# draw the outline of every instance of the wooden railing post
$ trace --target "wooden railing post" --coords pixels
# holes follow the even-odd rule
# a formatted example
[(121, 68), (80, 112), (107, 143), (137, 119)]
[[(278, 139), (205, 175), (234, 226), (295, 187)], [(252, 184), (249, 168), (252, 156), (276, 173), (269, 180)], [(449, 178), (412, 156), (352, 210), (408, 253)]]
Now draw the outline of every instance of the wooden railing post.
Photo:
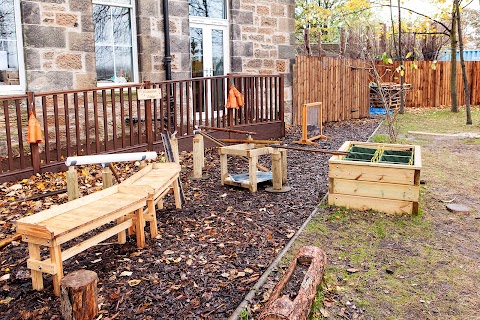
[[(146, 99), (148, 100), (145, 100), (145, 111), (146, 135), (148, 150), (152, 151), (153, 149), (153, 133), (152, 112), (152, 103), (150, 99)], [(146, 80), (144, 84), (145, 89), (150, 89), (151, 85), (150, 81)]]
[(280, 74), (279, 89), (279, 119), (281, 120), (282, 124), (282, 137), (286, 136), (285, 135), (285, 131), (284, 112), (285, 112), (284, 107), (284, 74)]
[[(228, 123), (228, 127), (231, 129), (233, 129), (233, 109), (229, 108), (227, 110)], [(230, 85), (233, 84), (233, 78), (231, 73), (228, 73), (227, 88), (226, 87), (227, 93), (227, 98), (230, 87)], [(230, 139), (234, 137), (233, 136), (232, 132), (229, 132), (229, 137)]]
[[(34, 175), (40, 172), (40, 155), (38, 143), (30, 143), (31, 156), (31, 160), (33, 169), (33, 173)], [(29, 91), (27, 94), (28, 116), (30, 116), (30, 111), (32, 111), (34, 115), (36, 114), (35, 105), (35, 97), (34, 92)]]

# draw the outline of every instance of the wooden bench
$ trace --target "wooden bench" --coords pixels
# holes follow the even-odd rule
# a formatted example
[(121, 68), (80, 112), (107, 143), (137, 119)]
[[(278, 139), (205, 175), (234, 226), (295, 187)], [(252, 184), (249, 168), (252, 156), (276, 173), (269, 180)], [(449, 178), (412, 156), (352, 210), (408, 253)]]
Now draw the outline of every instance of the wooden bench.
[(158, 233), (157, 221), (155, 207), (156, 204), (160, 210), (163, 208), (163, 199), (165, 195), (172, 191), (174, 195), (176, 207), (177, 209), (181, 209), (180, 188), (178, 180), (181, 169), (180, 165), (174, 162), (169, 163), (153, 163), (148, 165), (121, 183), (121, 185), (127, 186), (140, 187), (148, 191), (147, 208), (144, 212), (144, 220), (150, 222), (150, 233), (152, 238), (156, 237)]
[[(118, 243), (126, 243), (126, 230), (135, 226), (137, 247), (141, 248), (145, 246), (144, 221), (143, 208), (147, 205), (148, 191), (138, 187), (118, 185), (43, 211), (16, 221), (17, 232), (22, 235), (22, 240), (28, 243), (29, 257), (27, 261), (27, 267), (31, 269), (32, 285), (35, 290), (43, 290), (43, 278), (41, 274), (45, 273), (53, 275), (54, 294), (58, 296), (60, 292), (60, 281), (63, 277), (63, 262), (81, 252), (113, 236), (118, 234)], [(86, 233), (112, 222), (117, 224), (102, 232), (97, 233), (86, 240), (62, 251), (61, 245)], [(49, 257), (42, 260), (40, 246), (49, 247), (50, 251)]]

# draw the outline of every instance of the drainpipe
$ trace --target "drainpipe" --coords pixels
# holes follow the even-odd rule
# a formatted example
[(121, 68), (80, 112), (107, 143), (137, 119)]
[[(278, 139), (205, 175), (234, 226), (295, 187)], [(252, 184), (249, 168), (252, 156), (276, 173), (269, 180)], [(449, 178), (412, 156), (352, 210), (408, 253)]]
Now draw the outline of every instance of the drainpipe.
[(171, 69), (171, 63), (172, 57), (171, 59), (170, 44), (169, 22), (169, 17), (168, 0), (163, 0), (163, 10), (164, 24), (165, 56), (165, 60), (164, 60), (166, 75), (166, 80), (172, 80)]
[[(170, 42), (169, 21), (169, 17), (168, 0), (163, 0), (163, 6), (164, 28), (165, 54), (164, 62), (166, 75), (166, 80), (172, 80), (171, 67), (171, 61), (172, 61), (170, 49)], [(170, 119), (166, 119), (168, 124), (169, 122), (174, 129), (176, 124), (173, 123), (174, 117), (174, 106), (173, 87), (168, 84), (169, 98), (170, 116), (169, 114)]]

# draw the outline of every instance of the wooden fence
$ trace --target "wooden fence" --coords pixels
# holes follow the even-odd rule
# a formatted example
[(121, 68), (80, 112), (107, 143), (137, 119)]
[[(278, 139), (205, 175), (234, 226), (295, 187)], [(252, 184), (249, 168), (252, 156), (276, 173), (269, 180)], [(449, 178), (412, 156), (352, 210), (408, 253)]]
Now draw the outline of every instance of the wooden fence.
[(364, 61), (349, 59), (340, 59), (328, 57), (308, 56), (297, 56), (294, 70), (293, 119), (294, 124), (301, 124), (301, 108), (304, 103), (322, 102), (323, 121), (338, 121), (366, 117), (369, 115), (369, 72)]
[[(412, 90), (406, 93), (406, 106), (411, 107), (428, 107), (451, 106), (450, 86), (451, 62), (436, 62), (433, 70), (431, 61), (426, 61), (410, 62), (405, 62), (405, 83), (412, 84)], [(470, 91), (471, 104), (480, 104), (480, 61), (465, 61)], [(377, 69), (382, 76), (384, 81), (399, 83), (399, 75), (395, 70), (399, 63), (395, 61), (393, 65), (387, 65), (381, 64), (377, 65)], [(465, 96), (463, 88), (462, 72), (460, 63), (457, 63), (457, 71), (456, 76), (458, 100), (460, 105), (465, 105)], [(415, 70), (414, 63), (417, 67)]]
[[(293, 121), (296, 125), (301, 124), (301, 108), (304, 103), (317, 102), (323, 102), (323, 121), (336, 121), (369, 116), (369, 82), (374, 80), (369, 71), (370, 65), (367, 61), (313, 56), (298, 56), (294, 70)], [(406, 107), (435, 107), (451, 105), (450, 87), (451, 62), (437, 62), (433, 70), (431, 61), (423, 61), (415, 62), (417, 68), (413, 67), (414, 62), (405, 62), (405, 83), (413, 85), (411, 89), (406, 92)], [(476, 105), (480, 104), (480, 61), (465, 62), (469, 83), (471, 104)], [(399, 83), (399, 75), (395, 70), (398, 65), (398, 61), (391, 65), (378, 63), (376, 67), (384, 82), (390, 82)], [(461, 66), (458, 62), (457, 69), (457, 91), (460, 106), (466, 103), (463, 87)]]
[[(184, 149), (189, 147), (195, 126), (206, 125), (213, 127), (229, 127), (230, 123), (224, 108), (226, 93), (229, 83), (233, 83), (244, 94), (245, 106), (233, 112), (231, 125), (250, 131), (256, 131), (260, 137), (267, 138), (284, 136), (284, 75), (230, 75), (213, 77), (166, 81), (155, 83), (148, 82), (121, 86), (39, 93), (29, 92), (24, 95), (0, 97), (0, 182), (27, 177), (38, 172), (65, 170), (64, 162), (67, 156), (152, 150), (163, 150), (161, 133), (177, 131), (180, 147)], [(29, 111), (34, 113), (41, 124), (45, 138), (45, 144), (28, 143), (26, 139)], [(135, 92), (140, 88), (161, 88), (162, 98), (150, 100), (138, 100)], [(222, 137), (223, 133), (216, 133), (217, 137)]]

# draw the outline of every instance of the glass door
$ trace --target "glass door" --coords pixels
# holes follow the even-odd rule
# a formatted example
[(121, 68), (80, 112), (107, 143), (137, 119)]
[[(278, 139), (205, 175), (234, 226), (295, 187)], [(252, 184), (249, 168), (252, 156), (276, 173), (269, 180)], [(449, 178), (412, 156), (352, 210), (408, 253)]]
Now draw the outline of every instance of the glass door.
[[(212, 77), (224, 75), (228, 72), (228, 39), (227, 26), (202, 23), (190, 23), (190, 50), (192, 74), (192, 78), (197, 78)], [(194, 107), (197, 114), (197, 119), (201, 120), (214, 117), (222, 111), (224, 106), (226, 93), (225, 86), (222, 79), (200, 79), (194, 82), (193, 92), (194, 94)]]

